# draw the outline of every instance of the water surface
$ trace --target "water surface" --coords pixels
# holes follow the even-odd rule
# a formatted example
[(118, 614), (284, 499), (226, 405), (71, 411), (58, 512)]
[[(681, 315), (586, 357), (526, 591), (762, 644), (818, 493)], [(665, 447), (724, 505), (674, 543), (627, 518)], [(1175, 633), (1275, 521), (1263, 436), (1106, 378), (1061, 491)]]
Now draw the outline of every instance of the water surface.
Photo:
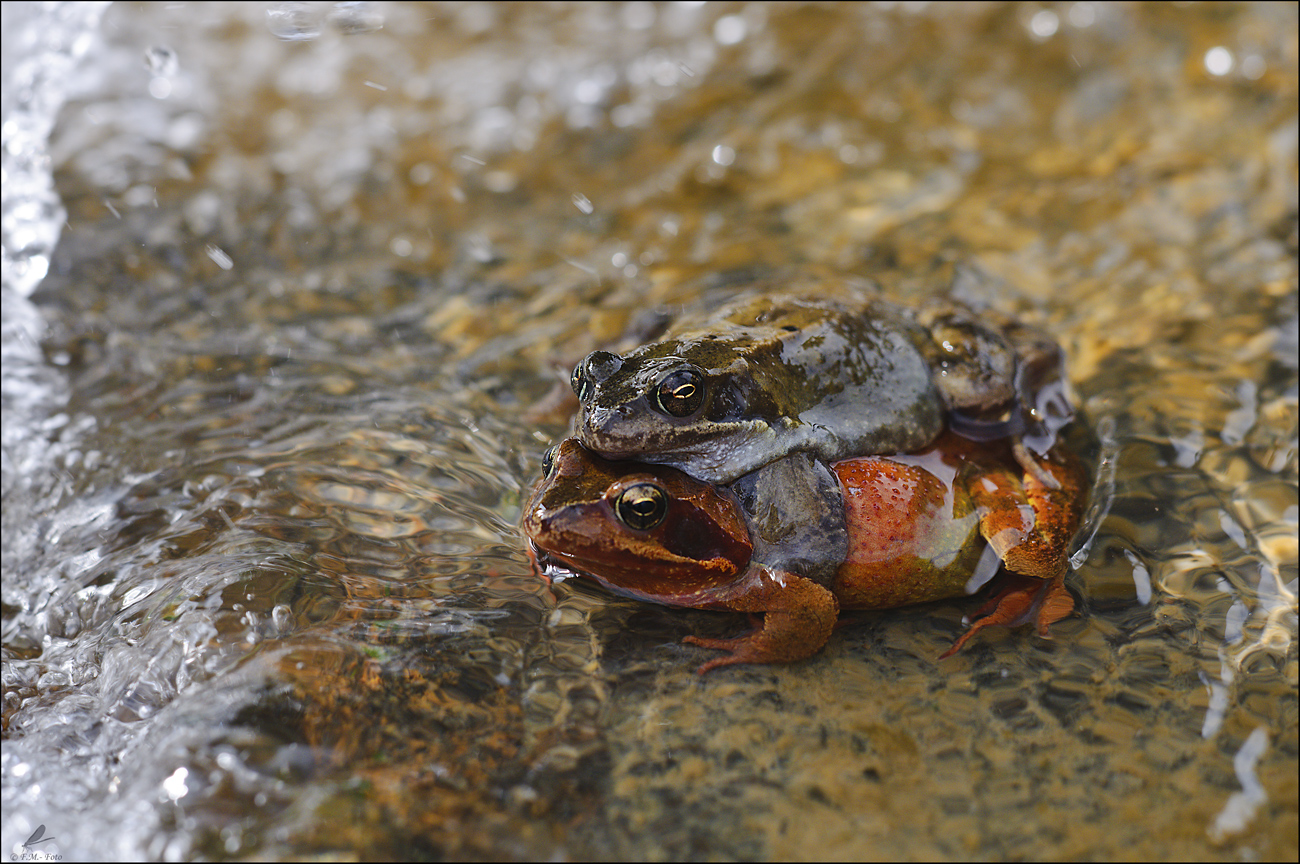
[[(74, 858), (892, 858), (1295, 858), (1297, 854), (1297, 22), (1294, 4), (626, 4), (114, 4), (91, 33), (48, 145), (66, 221), (43, 282), (6, 269), (3, 844)], [(673, 316), (696, 314), (759, 279), (871, 278), (905, 304), (948, 292), (1043, 325), (1067, 347), (1072, 384), (1101, 445), (1091, 531), (1069, 582), (1083, 608), (1044, 641), (1026, 629), (982, 634), (964, 654), (939, 663), (970, 605), (950, 602), (859, 617), (805, 663), (692, 674), (706, 654), (680, 637), (739, 633), (742, 616), (664, 609), (608, 596), (570, 580), (551, 590), (530, 572), (517, 522), (544, 449), (568, 428), (567, 373), (588, 350), (634, 345)]]

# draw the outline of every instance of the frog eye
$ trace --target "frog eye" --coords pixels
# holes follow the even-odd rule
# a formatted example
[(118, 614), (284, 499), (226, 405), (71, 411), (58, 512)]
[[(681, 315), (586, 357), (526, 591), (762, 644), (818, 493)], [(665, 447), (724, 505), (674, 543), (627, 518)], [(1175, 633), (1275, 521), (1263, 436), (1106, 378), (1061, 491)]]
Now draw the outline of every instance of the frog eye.
[(591, 353), (575, 367), (570, 379), (570, 384), (580, 401), (586, 402), (593, 397), (592, 389), (602, 384), (620, 371), (624, 364), (623, 358), (618, 355), (605, 351), (598, 350)]
[(542, 458), (541, 466), (543, 479), (549, 478), (555, 466), (555, 456), (558, 449), (558, 444), (547, 449)]
[(694, 414), (702, 404), (705, 395), (704, 376), (697, 370), (689, 367), (674, 370), (665, 375), (659, 382), (654, 393), (656, 406), (663, 412), (672, 416), (682, 418)]
[(667, 515), (668, 505), (668, 497), (661, 488), (651, 483), (639, 483), (629, 487), (621, 492), (615, 502), (615, 511), (620, 521), (629, 527), (638, 530), (650, 530), (661, 524)]
[(572, 388), (576, 396), (581, 400), (583, 399), (583, 389), (587, 385), (587, 381), (584, 369), (585, 361), (576, 365), (571, 375), (570, 382)]

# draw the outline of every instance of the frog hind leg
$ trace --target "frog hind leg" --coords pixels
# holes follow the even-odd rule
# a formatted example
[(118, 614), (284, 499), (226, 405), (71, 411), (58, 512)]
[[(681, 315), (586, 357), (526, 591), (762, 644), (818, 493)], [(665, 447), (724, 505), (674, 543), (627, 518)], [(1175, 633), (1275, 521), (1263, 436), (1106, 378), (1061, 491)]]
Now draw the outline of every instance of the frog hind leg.
[(1009, 472), (992, 471), (975, 478), (969, 486), (971, 497), (980, 511), (980, 531), (1008, 570), (1004, 587), (979, 610), (970, 628), (940, 659), (953, 655), (978, 631), (990, 626), (1015, 626), (1033, 619), (1040, 636), (1049, 637), (1051, 625), (1072, 613), (1075, 602), (1064, 584), (1069, 542), (1081, 519), (1085, 496), (1084, 485), (1086, 478), (1078, 461), (1066, 455), (1058, 461), (1034, 460), (1026, 453), (1036, 470), (1023, 466), (1024, 474), (1017, 478)]
[(939, 659), (945, 659), (960, 651), (970, 638), (986, 627), (995, 626), (1011, 627), (1034, 619), (1041, 637), (1050, 639), (1050, 625), (1070, 615), (1074, 607), (1073, 597), (1065, 587), (1062, 573), (1055, 578), (1045, 581), (1030, 577), (1006, 574), (1004, 586), (972, 616), (970, 627)]
[(719, 657), (702, 664), (697, 671), (701, 675), (721, 666), (750, 663), (788, 663), (807, 658), (820, 650), (828, 640), (839, 612), (838, 601), (830, 591), (813, 581), (787, 572), (776, 572), (756, 583), (750, 582), (743, 592), (720, 600), (712, 606), (750, 613), (752, 623), (757, 612), (763, 614), (761, 625), (737, 638), (715, 639), (687, 636), (683, 642), (701, 647), (728, 652), (727, 656)]

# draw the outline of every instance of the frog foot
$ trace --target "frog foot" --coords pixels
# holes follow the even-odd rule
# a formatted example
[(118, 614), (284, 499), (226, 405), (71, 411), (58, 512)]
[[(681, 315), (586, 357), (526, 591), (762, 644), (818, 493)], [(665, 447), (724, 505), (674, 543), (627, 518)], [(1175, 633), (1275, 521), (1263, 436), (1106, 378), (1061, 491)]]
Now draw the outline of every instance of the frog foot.
[(828, 589), (806, 578), (788, 572), (763, 570), (761, 578), (743, 580), (734, 594), (720, 598), (710, 606), (751, 613), (751, 623), (757, 624), (756, 613), (763, 613), (761, 625), (747, 633), (726, 640), (687, 636), (682, 642), (701, 647), (728, 652), (727, 656), (719, 657), (702, 664), (696, 672), (702, 675), (718, 667), (747, 663), (789, 663), (804, 659), (819, 651), (828, 640), (839, 612), (839, 603)]
[(1005, 587), (978, 611), (970, 628), (940, 659), (956, 653), (977, 631), (994, 625), (1014, 626), (1034, 619), (1040, 636), (1048, 637), (1050, 625), (1070, 614), (1075, 604), (1064, 584), (1070, 540), (1078, 527), (1086, 500), (1086, 473), (1077, 459), (1057, 448), (1045, 456), (1036, 458), (1025, 449), (1014, 454), (1023, 474), (1003, 468), (981, 472), (969, 482), (969, 492), (980, 513), (980, 531), (1007, 570)]
[(1069, 543), (1080, 523), (1087, 496), (1086, 473), (1077, 458), (1056, 448), (1045, 457), (1034, 457), (1026, 449), (1016, 461), (1029, 461), (1034, 471), (1023, 468), (1020, 474), (1004, 468), (982, 471), (968, 481), (969, 495), (979, 511), (981, 533), (1010, 572), (1050, 581), (1066, 570)]
[(526, 552), (533, 574), (539, 578), (550, 588), (554, 582), (539, 559), (537, 547), (530, 541), (526, 544)]
[(982, 629), (992, 626), (1012, 627), (1034, 620), (1041, 638), (1050, 638), (1050, 626), (1070, 614), (1075, 606), (1073, 598), (1065, 587), (1063, 573), (1056, 578), (1045, 581), (1015, 574), (1006, 574), (1007, 584), (975, 613), (968, 629), (939, 659), (945, 659), (961, 650), (968, 640)]

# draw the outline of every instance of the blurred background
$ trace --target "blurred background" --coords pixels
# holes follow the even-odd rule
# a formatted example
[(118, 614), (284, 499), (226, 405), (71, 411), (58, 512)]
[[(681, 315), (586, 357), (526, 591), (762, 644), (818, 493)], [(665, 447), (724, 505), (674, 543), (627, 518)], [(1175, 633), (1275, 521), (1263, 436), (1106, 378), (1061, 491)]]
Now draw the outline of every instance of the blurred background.
[[(78, 859), (399, 858), (1295, 859), (1297, 843), (1297, 7), (1294, 3), (631, 3), (5, 3), (3, 7), (3, 852)], [(787, 667), (737, 667), (695, 677), (703, 653), (680, 637), (739, 633), (742, 616), (654, 608), (568, 582), (550, 589), (530, 572), (517, 522), (546, 446), (567, 432), (569, 371), (589, 350), (631, 344), (762, 279), (831, 280), (868, 277), (902, 304), (946, 293), (1033, 321), (1062, 340), (1084, 420), (1100, 442), (1091, 512), (1068, 580), (1083, 609), (1043, 641), (1027, 629), (989, 634), (940, 663), (970, 604), (956, 602), (857, 616), (813, 659)]]

